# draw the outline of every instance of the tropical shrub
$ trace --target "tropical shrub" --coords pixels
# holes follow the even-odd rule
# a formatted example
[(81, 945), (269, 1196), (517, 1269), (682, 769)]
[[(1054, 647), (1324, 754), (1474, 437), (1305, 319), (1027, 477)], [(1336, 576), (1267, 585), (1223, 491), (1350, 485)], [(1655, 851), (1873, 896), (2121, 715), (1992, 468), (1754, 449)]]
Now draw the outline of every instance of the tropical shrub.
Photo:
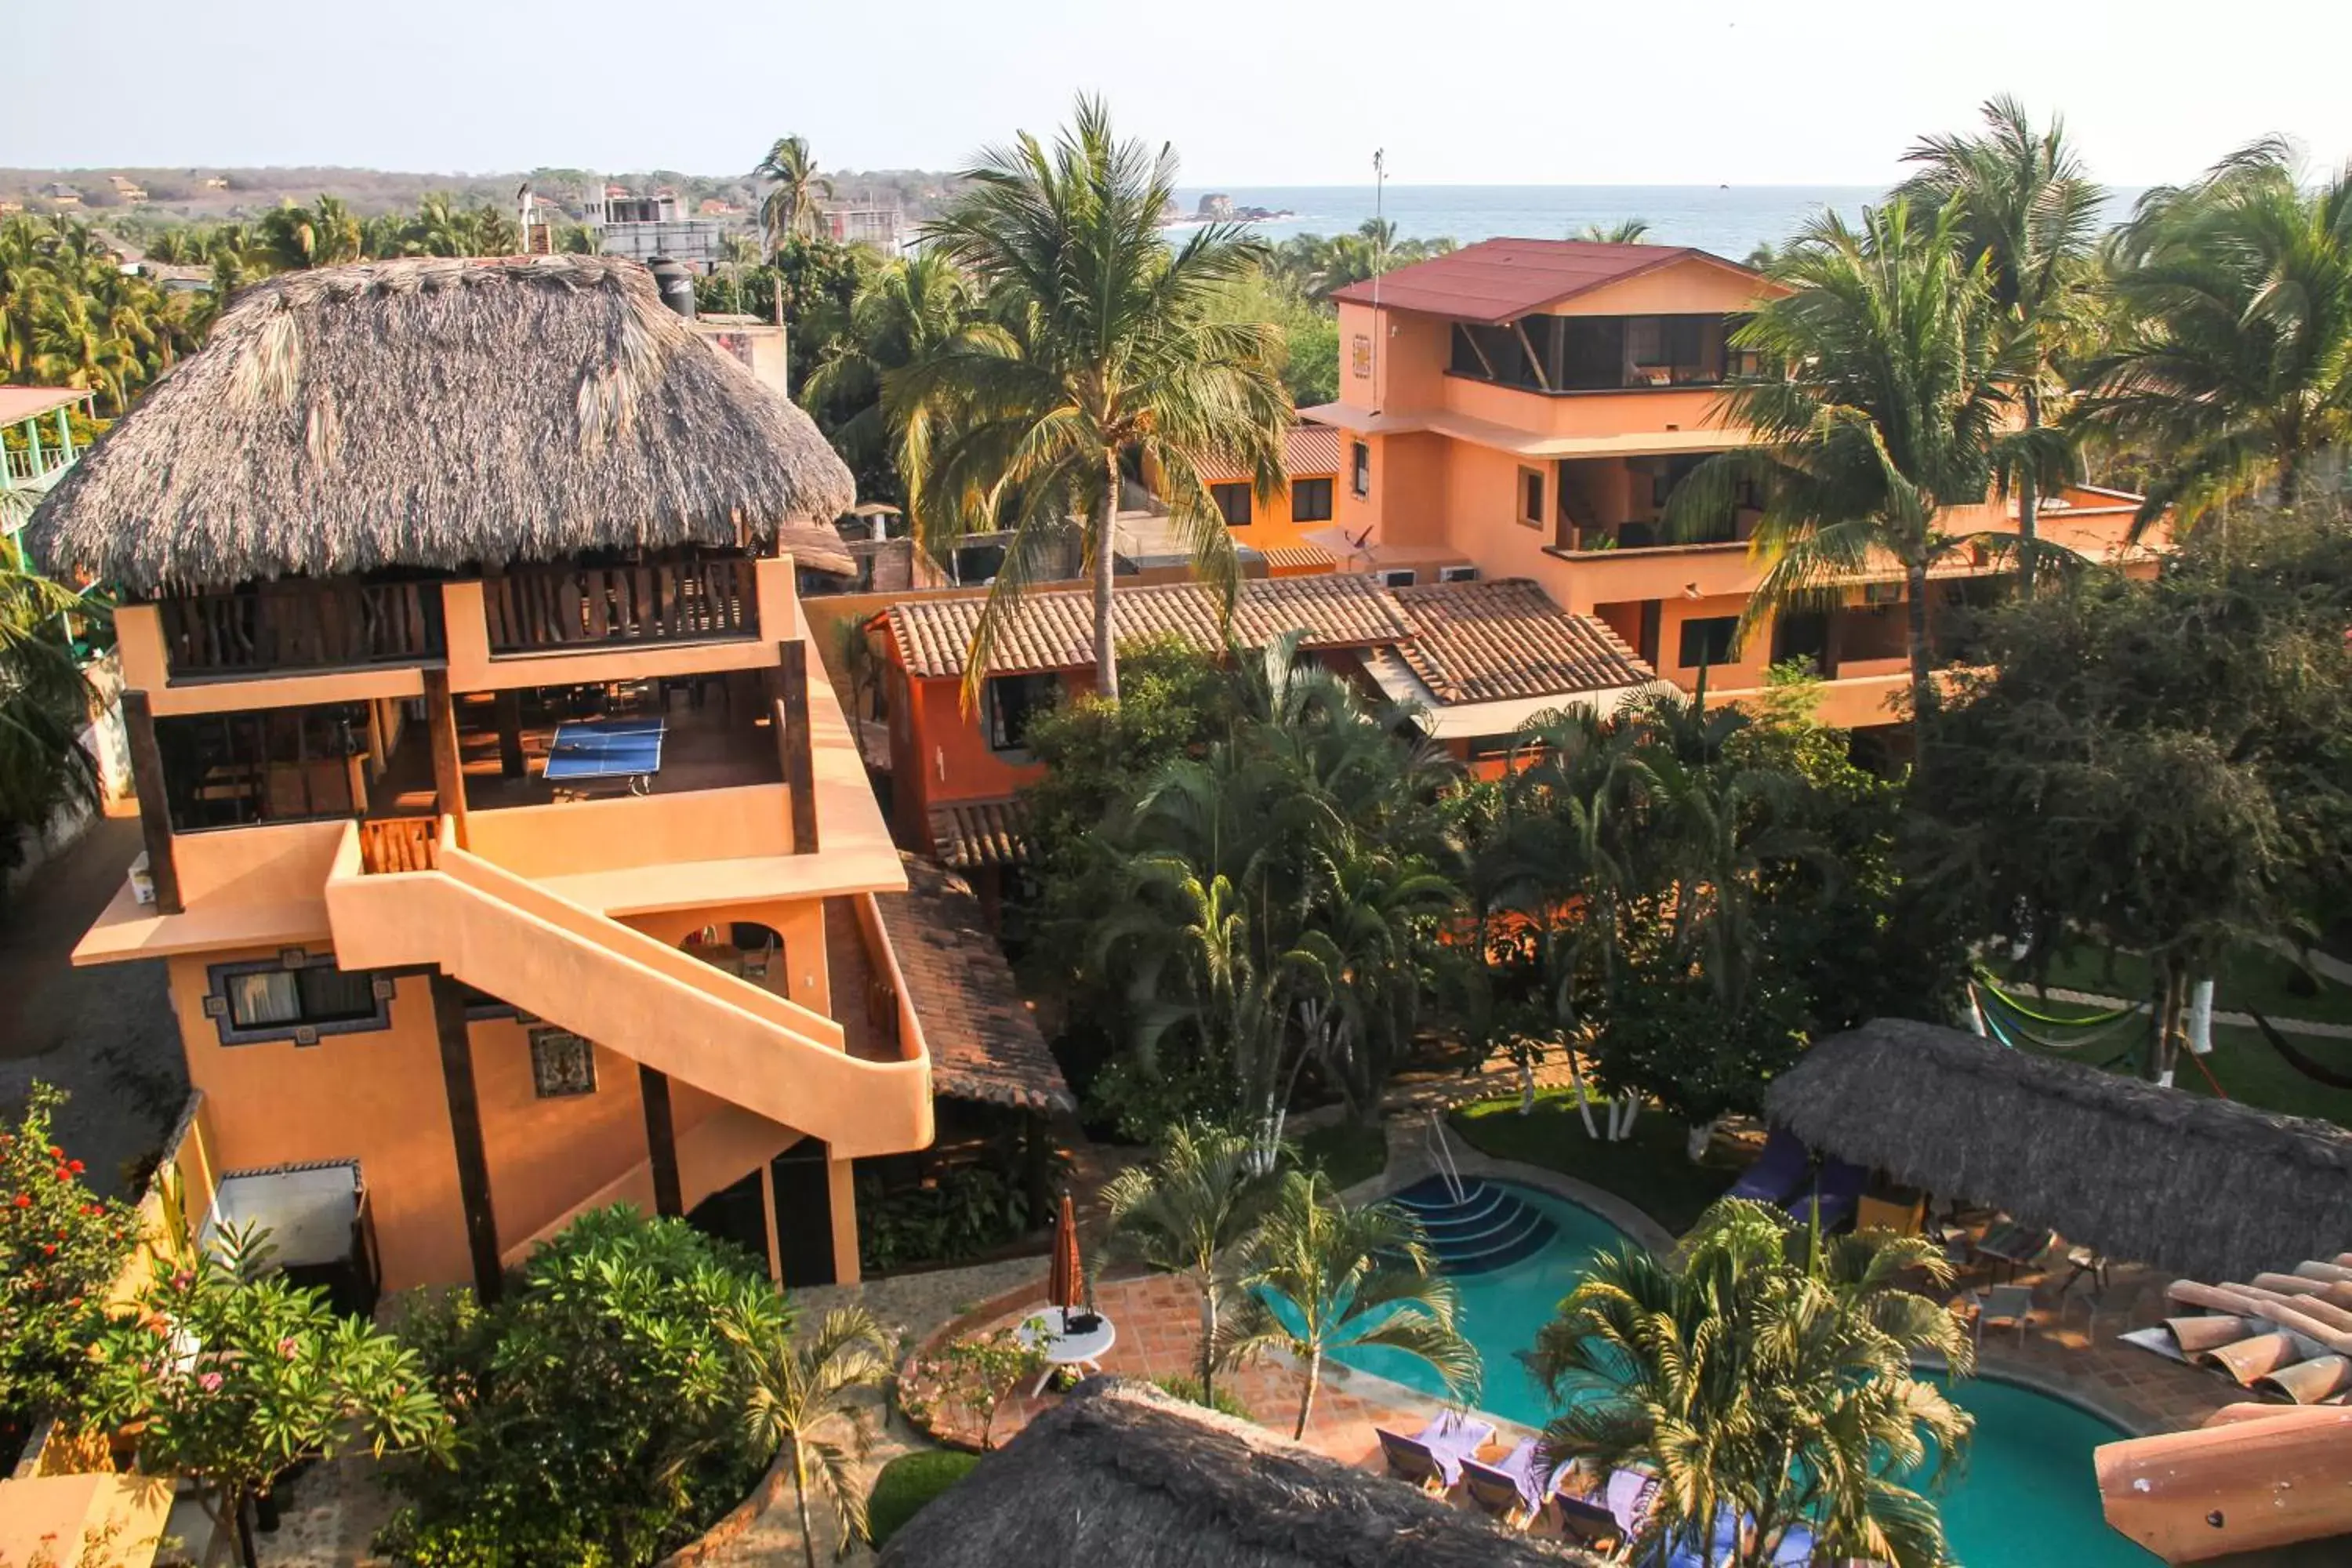
[(790, 1316), (783, 1301), (748, 1256), (677, 1219), (654, 1219), (618, 1205), (581, 1216), (531, 1257), (499, 1303), (485, 1308), (462, 1290), (422, 1303), (400, 1327), (457, 1418), (452, 1467), (400, 1466), (391, 1482), (406, 1502), (381, 1534), (376, 1548), (397, 1561), (436, 1568), (499, 1568), (553, 1561), (615, 1568), (649, 1561), (693, 1538), (744, 1496), (771, 1457), (746, 1427), (746, 1339), (781, 1334)]
[(1004, 1327), (987, 1333), (969, 1333), (951, 1340), (937, 1351), (917, 1358), (900, 1386), (900, 1405), (910, 1422), (936, 1431), (938, 1423), (961, 1416), (972, 1426), (982, 1449), (992, 1447), (992, 1424), (998, 1409), (1024, 1381), (1036, 1377), (1046, 1365), (1041, 1352), (1024, 1344), (1015, 1327)]
[(1180, 1375), (1171, 1375), (1153, 1379), (1155, 1385), (1171, 1396), (1187, 1403), (1213, 1409), (1218, 1413), (1244, 1421), (1255, 1421), (1255, 1417), (1250, 1410), (1230, 1389), (1220, 1387), (1204, 1398), (1200, 1382), (1194, 1378)]
[(263, 1232), (232, 1227), (185, 1266), (152, 1282), (132, 1314), (116, 1320), (98, 1342), (100, 1366), (93, 1409), (111, 1425), (133, 1428), (142, 1469), (190, 1478), (207, 1492), (216, 1522), (234, 1521), (245, 1568), (257, 1562), (246, 1510), (277, 1475), (298, 1460), (362, 1446), (378, 1456), (410, 1451), (433, 1463), (447, 1451), (451, 1422), (415, 1351), (365, 1321), (335, 1314), (321, 1289), (296, 1287), (268, 1267), (272, 1251)]
[(103, 1325), (106, 1291), (132, 1251), (136, 1220), (128, 1205), (95, 1195), (84, 1180), (84, 1165), (52, 1141), (52, 1118), (67, 1098), (63, 1091), (37, 1080), (16, 1125), (0, 1131), (0, 1440), (11, 1454), (35, 1424), (49, 1415), (81, 1411), (98, 1370), (85, 1352)]
[(921, 1185), (893, 1187), (877, 1172), (860, 1172), (856, 1178), (862, 1268), (874, 1274), (915, 1264), (957, 1262), (981, 1256), (1027, 1234), (1033, 1224), (1026, 1191), (999, 1170), (981, 1163), (947, 1165)]

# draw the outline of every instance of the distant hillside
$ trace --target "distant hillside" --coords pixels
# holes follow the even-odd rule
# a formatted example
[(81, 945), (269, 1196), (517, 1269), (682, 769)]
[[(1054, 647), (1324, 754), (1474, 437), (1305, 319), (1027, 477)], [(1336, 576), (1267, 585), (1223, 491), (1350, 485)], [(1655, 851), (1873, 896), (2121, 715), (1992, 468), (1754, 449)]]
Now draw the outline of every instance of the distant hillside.
[[(499, 174), (436, 174), (331, 167), (206, 168), (0, 169), (0, 212), (12, 203), (32, 212), (73, 211), (104, 213), (110, 226), (134, 229), (153, 222), (249, 220), (288, 200), (305, 204), (322, 193), (340, 197), (362, 217), (395, 210), (409, 211), (426, 192), (452, 192), (463, 202), (511, 203), (526, 180), (539, 196), (559, 203), (576, 217), (586, 201), (606, 182), (645, 195), (663, 186), (677, 190), (690, 215), (707, 199), (728, 204), (747, 225), (756, 214), (761, 185), (747, 175), (695, 175), (674, 171), (613, 173), (559, 168)], [(931, 216), (952, 182), (945, 174), (919, 171), (826, 171), (840, 204), (898, 205), (916, 220)]]

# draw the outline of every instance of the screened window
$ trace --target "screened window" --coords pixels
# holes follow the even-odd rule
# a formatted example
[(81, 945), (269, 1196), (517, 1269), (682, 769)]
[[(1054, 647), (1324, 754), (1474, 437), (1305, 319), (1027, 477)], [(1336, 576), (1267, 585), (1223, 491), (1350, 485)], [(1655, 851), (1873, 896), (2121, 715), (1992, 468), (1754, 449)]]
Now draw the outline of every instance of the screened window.
[(1368, 443), (1359, 441), (1351, 444), (1351, 488), (1354, 495), (1360, 498), (1369, 496), (1370, 478), (1370, 461)]
[(1738, 623), (1736, 616), (1693, 618), (1682, 623), (1679, 635), (1679, 664), (1685, 668), (1725, 664), (1730, 659)]
[(1518, 472), (1519, 505), (1518, 521), (1527, 526), (1541, 527), (1545, 519), (1545, 477), (1539, 468), (1520, 468)]
[(1253, 492), (1249, 483), (1216, 483), (1210, 487), (1213, 500), (1229, 526), (1239, 527), (1249, 526), (1253, 520)]
[(1333, 517), (1333, 480), (1329, 478), (1294, 479), (1291, 489), (1291, 520), (1297, 522), (1328, 521)]
[(999, 752), (1026, 754), (1026, 736), (1034, 716), (1052, 708), (1060, 692), (1060, 678), (1052, 673), (995, 677), (986, 682), (985, 716), (988, 740), (992, 749)]

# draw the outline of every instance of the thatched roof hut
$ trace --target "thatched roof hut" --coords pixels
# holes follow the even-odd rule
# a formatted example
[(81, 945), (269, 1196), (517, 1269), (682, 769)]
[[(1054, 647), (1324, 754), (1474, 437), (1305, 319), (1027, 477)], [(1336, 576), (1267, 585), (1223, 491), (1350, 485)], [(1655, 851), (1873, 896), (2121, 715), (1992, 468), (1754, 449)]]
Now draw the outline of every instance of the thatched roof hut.
[(662, 306), (647, 272), (637, 263), (600, 256), (391, 259), (283, 274), (243, 290), (200, 351), (169, 374), (58, 484), (31, 523), (32, 548), (57, 571), (83, 571), (136, 593), (403, 566), (452, 570), (474, 563), (556, 559), (597, 547), (727, 546), (776, 536), (781, 524), (827, 523), (855, 502), (853, 478), (803, 414)]
[(2352, 1248), (2352, 1134), (2328, 1122), (2286, 1117), (2065, 1061), (2030, 1056), (1962, 1031), (1908, 1020), (1881, 1019), (1821, 1041), (1767, 1091), (1767, 1115), (1818, 1150), (1884, 1171), (1908, 1185), (1984, 1203), (2112, 1256), (2205, 1279), (2238, 1279)]
[(1095, 1377), (1028, 1426), (892, 1537), (879, 1557), (884, 1568), (1510, 1568), (1599, 1561), (1550, 1543), (1505, 1536), (1482, 1520), (1381, 1475), (1353, 1469), (1253, 1426), (1178, 1402), (1148, 1385)]

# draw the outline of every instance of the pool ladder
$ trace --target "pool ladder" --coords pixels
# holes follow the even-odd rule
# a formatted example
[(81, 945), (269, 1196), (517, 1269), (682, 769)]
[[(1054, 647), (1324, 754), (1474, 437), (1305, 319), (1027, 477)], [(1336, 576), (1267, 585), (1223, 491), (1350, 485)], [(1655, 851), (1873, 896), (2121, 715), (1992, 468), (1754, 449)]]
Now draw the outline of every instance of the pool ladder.
[(1466, 1190), (1451, 1152), (1444, 1124), (1442, 1111), (1433, 1109), (1427, 1115), (1424, 1142), (1431, 1153), (1433, 1165), (1452, 1202), (1458, 1205), (1465, 1201)]

